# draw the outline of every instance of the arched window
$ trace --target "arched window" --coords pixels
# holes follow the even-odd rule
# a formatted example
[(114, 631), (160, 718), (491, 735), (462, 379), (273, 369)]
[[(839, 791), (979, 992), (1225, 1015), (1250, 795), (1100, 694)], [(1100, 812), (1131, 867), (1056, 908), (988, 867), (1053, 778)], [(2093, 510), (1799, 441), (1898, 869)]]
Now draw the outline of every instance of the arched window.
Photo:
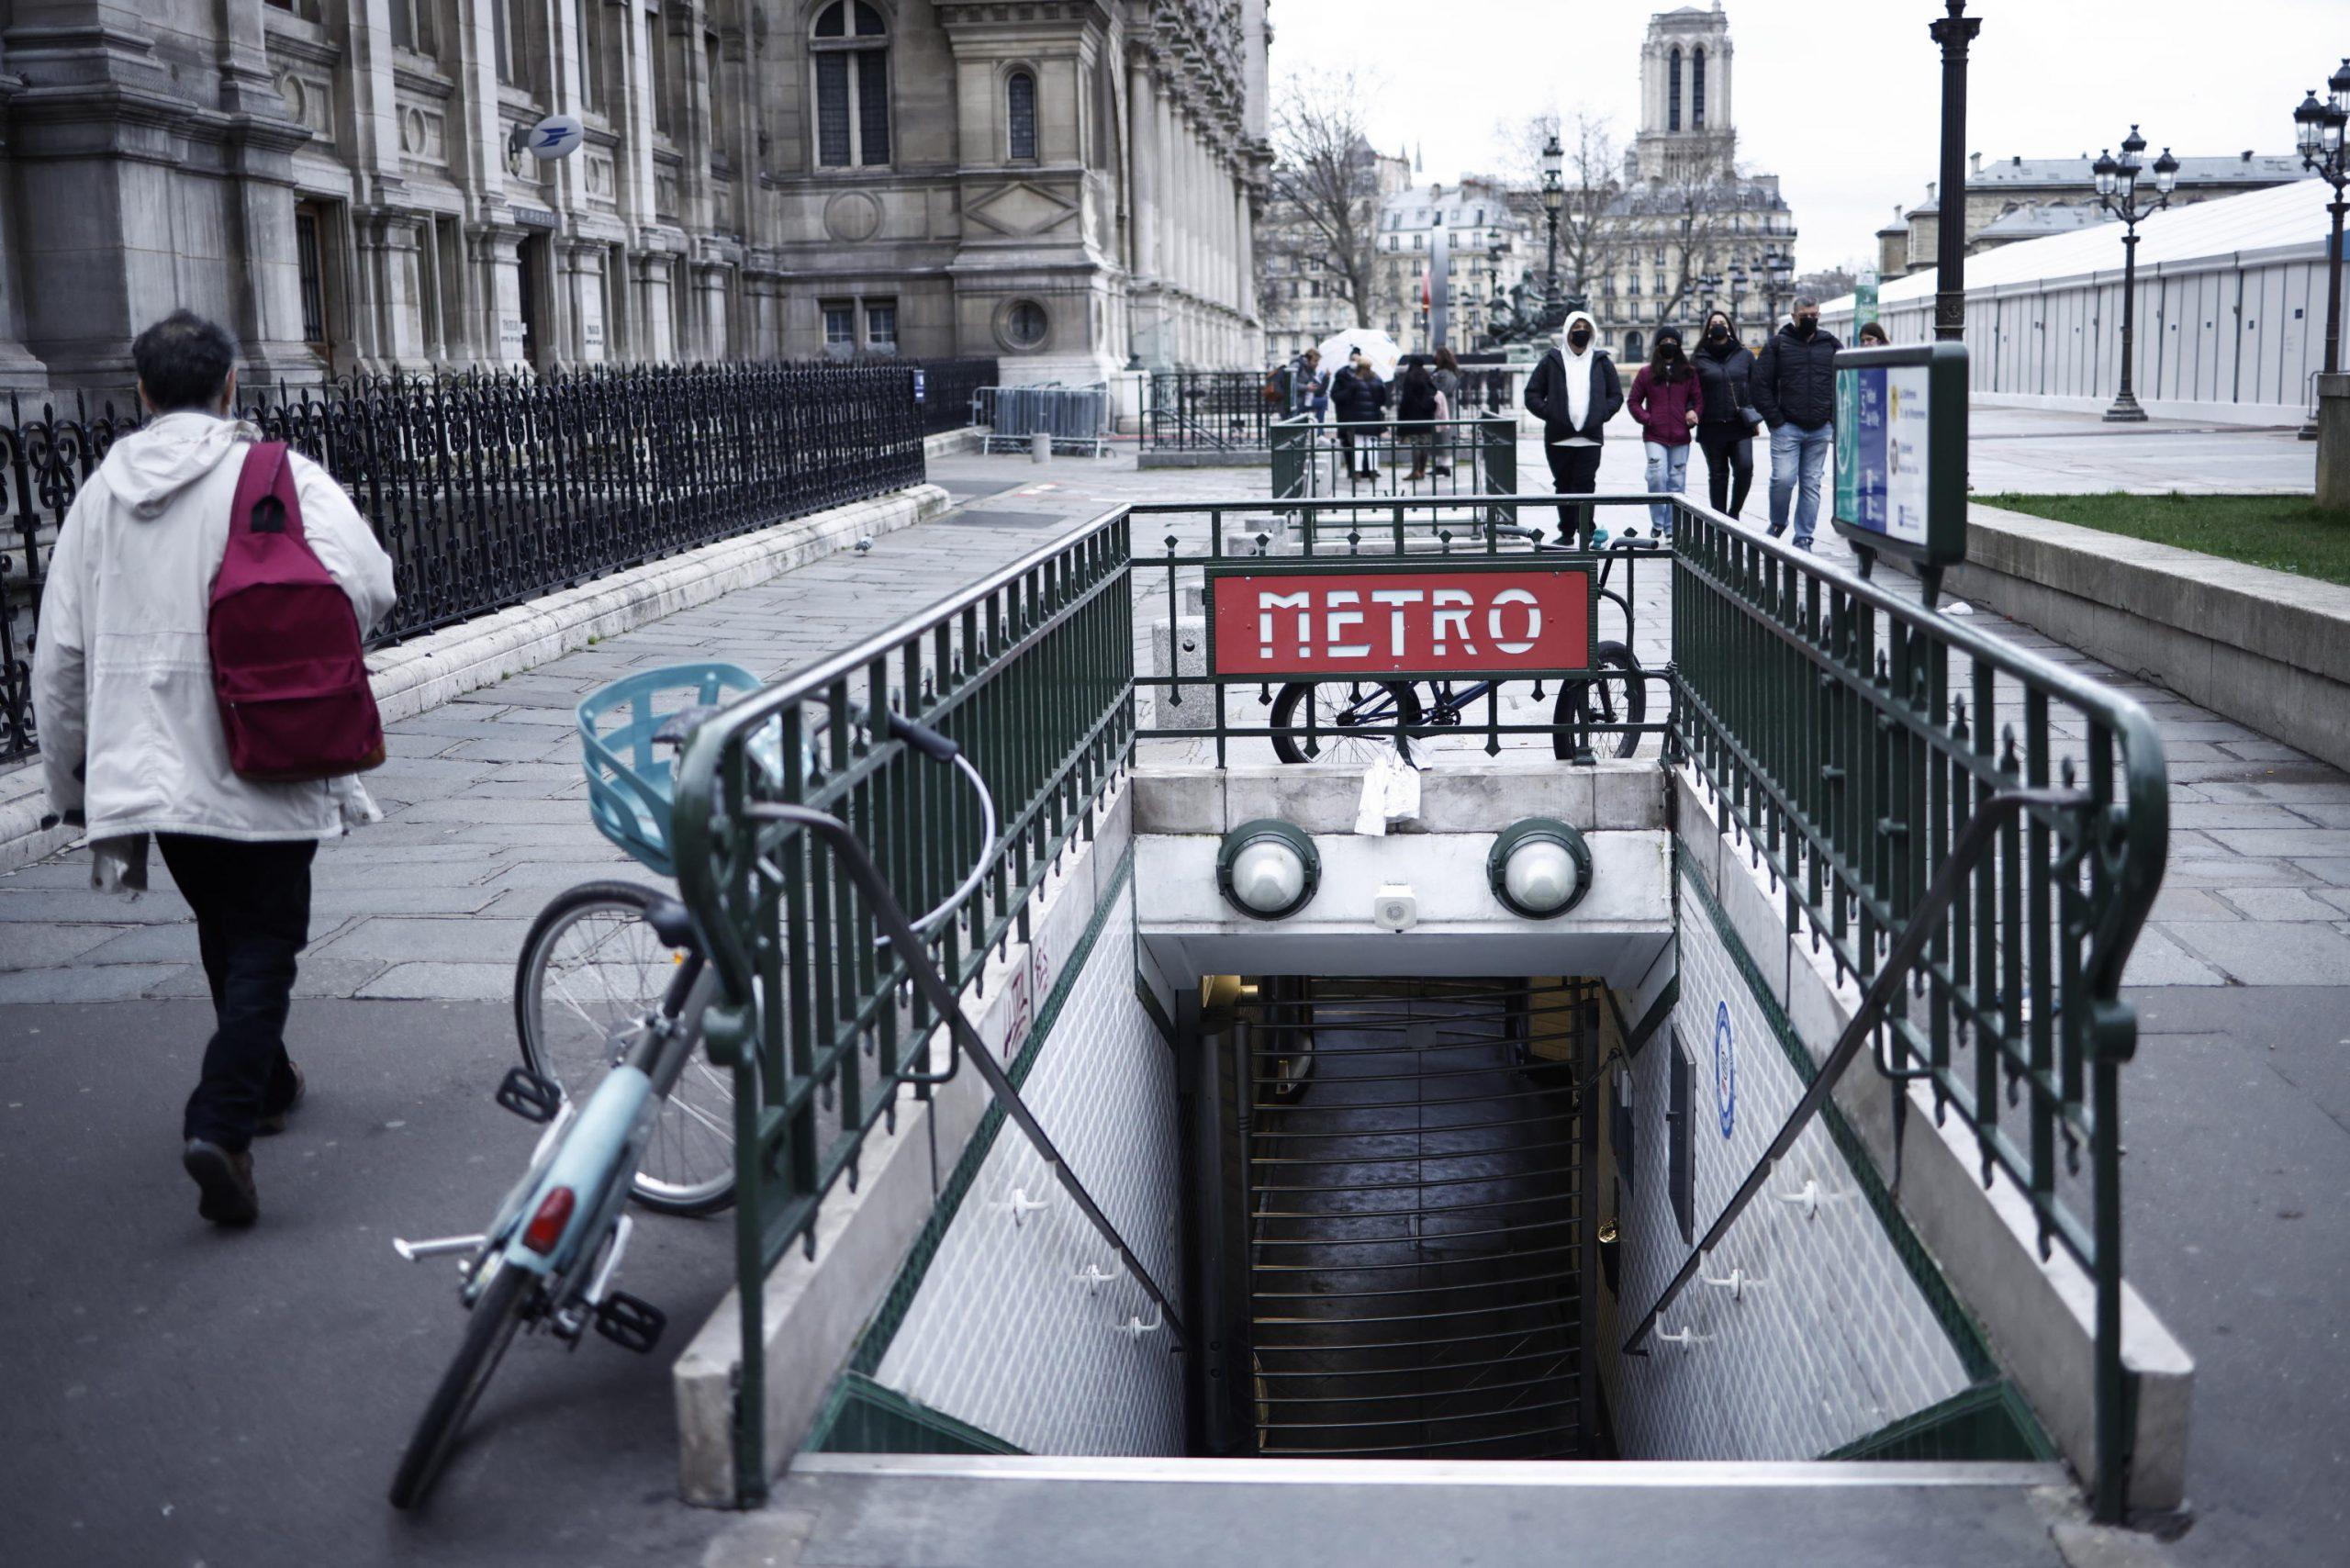
[(1642, 333), (1637, 330), (1627, 330), (1625, 338), (1625, 358), (1627, 363), (1639, 363), (1644, 358), (1644, 345)]
[(1706, 125), (1706, 74), (1707, 58), (1705, 50), (1701, 46), (1692, 51), (1692, 129), (1704, 129)]
[(890, 159), (890, 126), (886, 21), (878, 8), (865, 0), (835, 0), (818, 14), (811, 35), (818, 164), (828, 167), (887, 165)]
[(1668, 132), (1678, 132), (1682, 128), (1682, 53), (1677, 45), (1670, 51), (1668, 75)]
[(1033, 161), (1037, 158), (1036, 87), (1035, 75), (1025, 71), (1016, 71), (1007, 78), (1006, 95), (1008, 132), (1008, 157), (1014, 161)]

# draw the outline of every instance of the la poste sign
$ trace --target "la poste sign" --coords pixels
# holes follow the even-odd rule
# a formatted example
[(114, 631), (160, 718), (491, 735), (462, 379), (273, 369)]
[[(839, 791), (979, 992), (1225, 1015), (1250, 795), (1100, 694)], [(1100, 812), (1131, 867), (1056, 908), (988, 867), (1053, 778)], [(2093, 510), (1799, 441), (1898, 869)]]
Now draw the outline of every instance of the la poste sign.
[(1213, 671), (1215, 675), (1274, 678), (1396, 675), (1499, 677), (1589, 668), (1592, 651), (1592, 580), (1586, 569), (1405, 563), (1331, 569), (1315, 563), (1210, 570), (1208, 580)]

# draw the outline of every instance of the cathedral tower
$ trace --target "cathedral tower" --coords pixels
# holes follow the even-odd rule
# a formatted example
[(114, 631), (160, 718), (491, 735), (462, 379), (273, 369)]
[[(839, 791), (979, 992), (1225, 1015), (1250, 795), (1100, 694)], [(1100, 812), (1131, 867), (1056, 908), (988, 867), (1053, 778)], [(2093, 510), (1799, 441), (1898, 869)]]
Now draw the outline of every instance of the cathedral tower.
[(1712, 7), (1687, 6), (1652, 16), (1642, 50), (1642, 112), (1633, 159), (1640, 179), (1660, 179), (1696, 160), (1727, 178), (1734, 153), (1731, 87), (1733, 60), (1727, 21), (1718, 1)]

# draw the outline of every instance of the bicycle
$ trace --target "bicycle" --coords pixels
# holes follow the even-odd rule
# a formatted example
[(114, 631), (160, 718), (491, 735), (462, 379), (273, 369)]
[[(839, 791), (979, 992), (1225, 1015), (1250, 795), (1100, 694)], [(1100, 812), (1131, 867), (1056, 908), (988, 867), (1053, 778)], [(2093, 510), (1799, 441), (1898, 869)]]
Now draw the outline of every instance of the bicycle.
[[(1326, 760), (1363, 767), (1396, 745), (1398, 735), (1419, 726), (1453, 727), (1462, 724), (1469, 706), (1496, 692), (1504, 683), (1491, 678), (1464, 684), (1442, 678), (1427, 682), (1429, 701), (1423, 703), (1419, 682), (1366, 679), (1348, 681), (1290, 681), (1279, 688), (1272, 703), (1270, 722), (1275, 754), (1285, 765)], [(1568, 761), (1581, 755), (1595, 727), (1616, 735), (1614, 756), (1631, 757), (1640, 744), (1647, 709), (1646, 673), (1627, 643), (1607, 639), (1595, 644), (1591, 675), (1560, 681), (1552, 714), (1554, 756)], [(1628, 597), (1607, 587), (1614, 566), (1623, 553), (1656, 551), (1662, 543), (1627, 532), (1604, 549), (1596, 594), (1622, 610), (1628, 630), (1632, 621)], [(1539, 554), (1569, 553), (1569, 546), (1546, 543), (1539, 530), (1493, 524), (1493, 531), (1530, 540)]]
[[(526, 1063), (509, 1070), (494, 1096), (499, 1105), (544, 1128), (525, 1170), (484, 1233), (393, 1245), (406, 1260), (462, 1253), (460, 1299), (471, 1316), (459, 1348), (427, 1406), (395, 1473), (388, 1500), (403, 1510), (423, 1504), (449, 1459), (455, 1439), (518, 1332), (545, 1332), (574, 1346), (589, 1327), (621, 1348), (649, 1354), (666, 1327), (660, 1308), (612, 1286), (632, 1233), (629, 1198), (676, 1213), (703, 1212), (732, 1198), (731, 1169), (721, 1192), (712, 1181), (647, 1183), (643, 1167), (681, 1082), (696, 1068), (723, 1081), (698, 1050), (713, 979), (693, 916), (679, 901), (632, 884), (595, 882), (559, 896), (533, 929), (518, 970), (518, 1023), (543, 933), (569, 928), (558, 912), (596, 903), (624, 910), (674, 956), (658, 1000), (619, 1027), (570, 1086)], [(667, 844), (673, 763), (655, 759), (661, 747), (680, 755), (722, 693), (756, 690), (756, 678), (732, 666), (700, 664), (643, 673), (595, 693), (580, 706), (596, 822), (607, 836), (658, 872), (673, 872)], [(979, 774), (949, 738), (883, 709), (879, 738), (901, 740), (929, 759), (955, 766), (980, 796), (983, 853), (964, 879), (936, 908), (910, 922), (877, 878), (875, 906), (888, 937), (909, 954), (980, 885), (997, 832), (994, 802)], [(753, 760), (776, 781), (782, 778), (778, 720)], [(667, 715), (654, 711), (654, 693), (683, 685), (701, 700)], [(837, 820), (796, 807), (775, 807), (849, 836)], [(626, 707), (633, 718), (618, 731), (597, 734), (598, 722)], [(590, 1089), (584, 1070), (601, 1065)]]

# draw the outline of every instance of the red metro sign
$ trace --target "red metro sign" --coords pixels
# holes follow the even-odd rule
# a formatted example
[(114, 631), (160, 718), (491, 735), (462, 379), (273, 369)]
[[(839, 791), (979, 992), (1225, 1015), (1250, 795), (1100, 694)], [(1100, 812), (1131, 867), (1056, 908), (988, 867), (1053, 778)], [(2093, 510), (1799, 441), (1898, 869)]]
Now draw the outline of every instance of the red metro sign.
[(1421, 568), (1416, 563), (1408, 567), (1315, 571), (1283, 568), (1211, 571), (1208, 578), (1214, 675), (1257, 678), (1416, 675), (1506, 676), (1590, 667), (1593, 584), (1586, 569)]

